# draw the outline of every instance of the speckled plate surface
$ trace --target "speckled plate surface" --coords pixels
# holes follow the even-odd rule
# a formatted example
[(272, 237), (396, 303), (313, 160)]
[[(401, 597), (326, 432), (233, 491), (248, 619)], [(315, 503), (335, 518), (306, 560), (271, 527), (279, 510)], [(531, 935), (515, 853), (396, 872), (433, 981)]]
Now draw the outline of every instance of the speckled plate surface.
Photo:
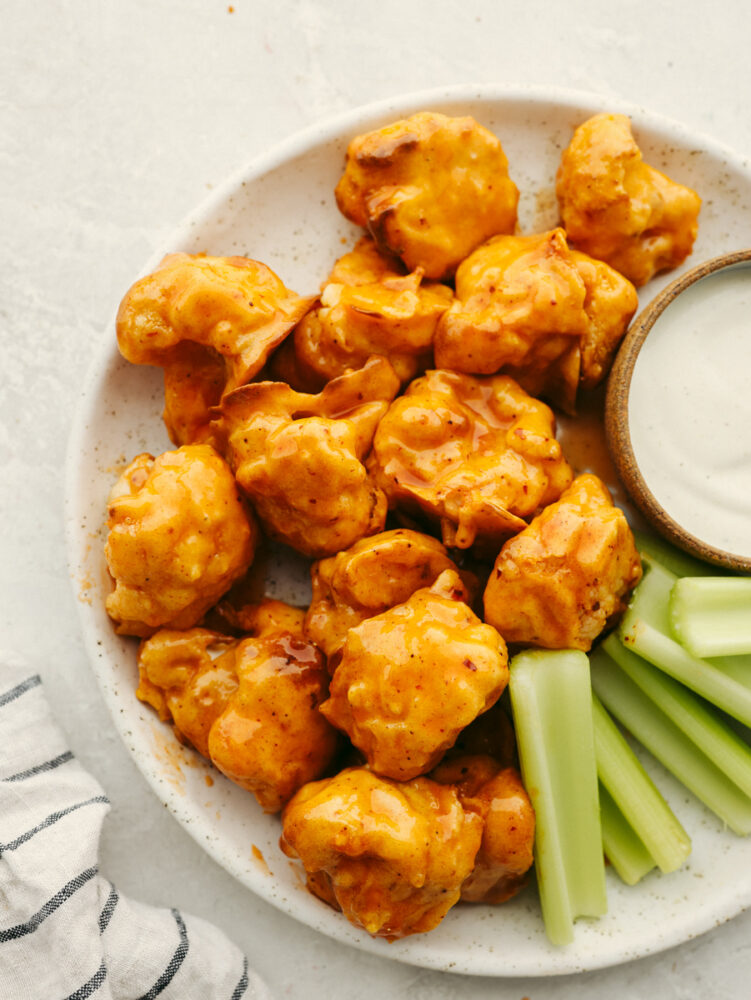
[[(456, 906), (437, 930), (393, 944), (373, 940), (307, 893), (298, 870), (278, 849), (279, 820), (262, 814), (252, 797), (222, 777), (196, 754), (176, 741), (171, 730), (135, 698), (136, 641), (115, 636), (102, 605), (110, 586), (103, 557), (104, 523), (107, 494), (121, 465), (143, 450), (159, 453), (170, 446), (160, 418), (162, 406), (161, 370), (128, 365), (119, 357), (112, 325), (92, 366), (72, 432), (68, 457), (66, 522), (70, 568), (87, 649), (114, 724), (155, 793), (204, 849), (245, 886), (307, 925), (344, 942), (393, 959), (425, 967), (488, 976), (550, 975), (575, 972), (617, 964), (676, 945), (732, 917), (751, 902), (751, 842), (736, 838), (653, 763), (646, 764), (692, 837), (694, 850), (684, 870), (666, 877), (652, 873), (638, 888), (626, 888), (608, 872), (609, 914), (596, 921), (579, 921), (573, 945), (554, 949), (545, 938), (534, 886), (501, 908)], [(304, 295), (315, 292), (336, 257), (355, 240), (356, 231), (338, 214), (333, 195), (349, 137), (420, 109), (472, 115), (499, 135), (509, 159), (511, 175), (521, 190), (520, 227), (526, 233), (555, 224), (554, 176), (560, 153), (578, 122), (601, 110), (629, 113), (646, 160), (699, 191), (704, 201), (696, 250), (685, 266), (746, 244), (751, 227), (751, 165), (733, 152), (643, 109), (576, 92), (483, 86), (420, 93), (359, 109), (303, 131), (247, 165), (200, 206), (144, 268), (145, 274), (169, 251), (246, 254), (270, 265), (289, 287)], [(307, 600), (308, 582), (300, 564), (271, 567), (270, 593), (298, 604)], [(575, 465), (601, 472), (599, 448), (580, 447), (569, 452)], [(670, 279), (664, 276), (640, 291), (643, 304)]]

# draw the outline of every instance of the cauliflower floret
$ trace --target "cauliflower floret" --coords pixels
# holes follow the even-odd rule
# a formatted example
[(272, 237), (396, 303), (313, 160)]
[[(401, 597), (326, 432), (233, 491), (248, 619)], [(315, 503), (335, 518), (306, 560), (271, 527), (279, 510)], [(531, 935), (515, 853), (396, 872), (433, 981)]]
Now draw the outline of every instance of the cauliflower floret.
[(633, 136), (629, 119), (626, 115), (602, 113), (592, 117), (577, 128), (570, 144), (563, 153), (556, 180), (556, 190), (563, 224), (573, 245), (591, 256), (605, 261), (638, 286), (645, 284), (656, 273), (676, 267), (691, 253), (697, 233), (701, 199), (695, 191), (672, 180), (643, 161), (641, 152)]
[(613, 355), (637, 307), (639, 298), (632, 284), (607, 265), (570, 250), (562, 228), (531, 236), (498, 236), (480, 247), (459, 266), (456, 277), (456, 301), (440, 320), (435, 338), (435, 366), (479, 375), (500, 372), (513, 376), (531, 396), (544, 396), (571, 413), (575, 408), (578, 387), (591, 388), (607, 374)]
[(405, 781), (424, 773), (434, 766), (466, 726), (498, 700), (508, 681), (507, 651), (504, 641), (494, 628), (481, 622), (465, 602), (467, 595), (458, 573), (446, 569), (430, 588), (419, 589), (403, 603), (348, 630), (330, 685), (330, 697), (320, 708), (325, 717), (348, 735), (375, 773)]
[(508, 174), (508, 162), (498, 138), (470, 117), (449, 117), (442, 114), (425, 111), (353, 139), (348, 147), (345, 170), (335, 190), (337, 204), (344, 215), (356, 224), (367, 227), (381, 249), (400, 257), (410, 271), (422, 268), (426, 277), (439, 279), (451, 275), (460, 261), (491, 235), (514, 232), (519, 192)]
[(542, 506), (556, 499), (574, 476), (556, 440), (554, 415), (548, 406), (526, 394), (510, 376), (476, 378), (439, 369), (412, 382), (404, 394), (393, 403), (377, 428), (368, 465), (392, 507), (424, 513), (431, 520), (440, 522), (444, 545), (466, 549), (478, 541), (496, 551), (501, 541), (525, 527), (527, 520)]
[(578, 476), (557, 502), (550, 505), (522, 532), (505, 543), (497, 558), (484, 593), (485, 619), (501, 631), (508, 642), (554, 649), (590, 649), (594, 641), (625, 609), (628, 596), (641, 577), (641, 564), (632, 533), (622, 511), (613, 505), (608, 489), (595, 475)]
[(361, 462), (370, 447), (377, 423), (398, 391), (399, 381), (387, 359), (373, 358), (361, 370), (348, 372), (331, 382), (317, 395), (297, 393), (284, 383), (261, 382), (240, 388), (224, 397), (216, 433), (226, 441), (228, 457), (241, 487), (251, 501), (268, 535), (315, 558), (330, 555), (354, 543), (360, 538), (383, 530), (387, 511), (386, 499)]
[(395, 529), (362, 539), (346, 550), (314, 564), (311, 569), (312, 599), (305, 618), (305, 632), (328, 656), (332, 656), (340, 647), (349, 629), (374, 616), (404, 602), (417, 590), (431, 585), (445, 569), (457, 569), (443, 545), (432, 537), (407, 529)]
[(482, 834), (482, 817), (463, 808), (454, 789), (420, 777), (404, 783), (384, 779), (363, 768), (349, 768), (330, 779), (314, 782), (301, 789), (284, 810), (281, 848), (288, 856), (300, 859), (306, 871), (310, 891), (344, 913), (349, 921), (374, 936), (391, 940), (434, 929), (459, 899), (461, 886), (472, 869)]
[[(301, 297), (287, 289), (279, 278), (265, 264), (243, 257), (219, 257), (176, 253), (167, 255), (156, 270), (134, 284), (122, 300), (117, 315), (117, 337), (121, 354), (132, 363), (162, 366), (165, 371), (166, 394), (165, 423), (175, 444), (187, 444), (209, 439), (210, 408), (218, 403), (222, 394), (248, 382), (261, 370), (270, 352), (280, 344), (316, 299)], [(185, 344), (192, 346), (186, 354)]]
[(147, 637), (158, 627), (188, 628), (196, 624), (208, 610), (252, 564), (258, 533), (253, 516), (240, 496), (232, 473), (220, 455), (208, 444), (184, 446), (155, 458), (148, 454), (138, 455), (122, 474), (111, 492), (105, 556), (116, 587), (106, 599), (106, 609), (120, 633)]
[(338, 746), (337, 734), (317, 710), (327, 693), (328, 677), (322, 655), (302, 634), (303, 612), (274, 601), (266, 601), (244, 613), (244, 624), (249, 635), (241, 639), (199, 628), (186, 631), (161, 630), (142, 644), (139, 653), (139, 698), (156, 708), (164, 720), (173, 719), (176, 730), (231, 780), (252, 792), (266, 812), (277, 812), (302, 785), (321, 776), (332, 761)]
[(462, 885), (461, 898), (465, 902), (503, 903), (517, 894), (527, 883), (527, 874), (533, 863), (535, 814), (518, 770), (513, 767), (503, 767), (489, 755), (468, 755), (444, 761), (430, 774), (431, 779), (454, 787), (464, 808), (478, 812), (484, 819), (483, 836), (473, 870)]
[(372, 354), (387, 357), (402, 382), (407, 382), (431, 362), (433, 339), (438, 321), (451, 303), (454, 295), (448, 286), (433, 282), (423, 283), (421, 268), (408, 275), (385, 275), (375, 282), (351, 284), (329, 281), (323, 289), (319, 304), (305, 316), (295, 329), (294, 338), (296, 362), (303, 379), (322, 384), (350, 369), (361, 367)]

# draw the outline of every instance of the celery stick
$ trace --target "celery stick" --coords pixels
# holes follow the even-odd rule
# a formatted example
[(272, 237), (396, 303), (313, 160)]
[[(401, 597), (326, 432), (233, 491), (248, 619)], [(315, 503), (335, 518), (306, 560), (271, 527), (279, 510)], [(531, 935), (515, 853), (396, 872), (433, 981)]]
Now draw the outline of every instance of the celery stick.
[(648, 534), (637, 529), (633, 532), (637, 547), (641, 555), (651, 557), (675, 575), (679, 577), (688, 576), (715, 576), (723, 573), (718, 567), (702, 562), (670, 544), (660, 536)]
[(685, 577), (677, 580), (672, 589), (670, 604), (670, 618), (675, 638), (693, 655), (704, 658), (708, 657), (751, 653), (751, 577)]
[(729, 675), (739, 683), (746, 687), (751, 687), (751, 654), (745, 654), (723, 657), (716, 657), (708, 658), (707, 661), (714, 667)]
[(606, 857), (623, 882), (630, 886), (635, 885), (655, 867), (654, 860), (640, 839), (626, 820), (604, 785), (600, 782), (599, 797), (603, 847)]
[(640, 689), (600, 647), (590, 657), (593, 689), (608, 711), (658, 760), (689, 790), (736, 833), (740, 835), (751, 833), (751, 800), (696, 747), (693, 743)]
[(751, 727), (751, 688), (740, 683), (725, 671), (718, 669), (708, 662), (693, 656), (672, 638), (669, 612), (670, 596), (677, 577), (650, 557), (644, 557), (644, 575), (634, 593), (630, 606), (620, 625), (619, 634), (624, 645), (746, 725)]
[(630, 604), (621, 626), (626, 628), (628, 620), (637, 619), (643, 620), (667, 635), (672, 635), (669, 613), (669, 604), (673, 586), (678, 577), (649, 555), (641, 552), (644, 575), (632, 594)]
[(593, 694), (593, 713), (596, 759), (600, 783), (605, 786), (623, 815), (662, 872), (667, 873), (680, 868), (691, 852), (691, 840), (597, 697)]
[(587, 654), (577, 650), (536, 650), (521, 652), (511, 660), (509, 687), (522, 775), (536, 814), (535, 859), (542, 914), (550, 942), (560, 945), (573, 941), (573, 921), (580, 916), (599, 916), (607, 911), (592, 714), (592, 699)]
[(603, 649), (631, 679), (705, 755), (751, 799), (751, 749), (716, 712), (689, 690), (623, 646), (615, 635), (611, 634), (602, 644)]
[(647, 660), (747, 726), (751, 726), (751, 689), (741, 684), (726, 672), (713, 667), (708, 661), (694, 657), (679, 644), (643, 621), (636, 620), (622, 635), (623, 643)]

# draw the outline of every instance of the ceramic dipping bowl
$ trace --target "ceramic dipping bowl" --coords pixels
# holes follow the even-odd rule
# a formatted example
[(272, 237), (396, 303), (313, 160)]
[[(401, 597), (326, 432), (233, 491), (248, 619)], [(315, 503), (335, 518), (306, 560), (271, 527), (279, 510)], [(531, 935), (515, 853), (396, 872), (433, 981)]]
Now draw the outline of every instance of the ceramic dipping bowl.
[(618, 473), (633, 502), (654, 528), (672, 543), (707, 562), (741, 573), (751, 573), (751, 248), (722, 255), (694, 267), (669, 284), (637, 316), (622, 343), (609, 377), (606, 395), (605, 422), (607, 444)]

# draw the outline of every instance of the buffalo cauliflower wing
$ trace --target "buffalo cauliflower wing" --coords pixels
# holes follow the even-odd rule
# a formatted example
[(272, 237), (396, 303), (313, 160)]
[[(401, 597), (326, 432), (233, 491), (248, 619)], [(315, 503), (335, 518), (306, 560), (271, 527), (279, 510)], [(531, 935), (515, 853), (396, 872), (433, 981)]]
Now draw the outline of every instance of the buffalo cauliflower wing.
[(524, 392), (512, 378), (503, 375), (482, 378), (437, 369), (412, 382), (404, 394), (393, 403), (377, 429), (368, 465), (393, 508), (421, 513), (440, 524), (445, 545), (466, 549), (478, 540), (497, 549), (502, 540), (526, 527), (526, 520), (557, 497), (571, 482), (572, 472), (555, 437), (555, 420), (550, 407)]
[(311, 569), (312, 597), (305, 619), (305, 632), (329, 657), (340, 648), (350, 628), (405, 601), (417, 590), (431, 585), (444, 570), (457, 568), (442, 544), (430, 536), (407, 529), (393, 529), (362, 539), (348, 549), (313, 564)]
[(348, 147), (344, 172), (335, 189), (336, 201), (342, 213), (354, 223), (367, 228), (382, 250), (400, 257), (410, 271), (422, 268), (427, 278), (450, 277), (461, 260), (493, 234), (514, 232), (519, 192), (508, 174), (508, 161), (498, 138), (470, 117), (451, 117), (438, 113), (424, 111), (353, 139)]
[(331, 382), (317, 395), (296, 392), (284, 383), (261, 382), (242, 387), (223, 397), (220, 420), (216, 422), (217, 433), (226, 443), (226, 450), (240, 486), (251, 501), (268, 535), (315, 559), (341, 551), (360, 538), (383, 530), (387, 511), (387, 500), (361, 462), (369, 449), (377, 423), (398, 391), (400, 381), (387, 360), (373, 357), (361, 370), (348, 372)]
[[(289, 291), (273, 271), (260, 262), (243, 257), (222, 257), (176, 253), (167, 255), (155, 271), (135, 283), (125, 295), (118, 310), (116, 328), (120, 353), (130, 362), (164, 367), (166, 393), (165, 422), (174, 444), (188, 444), (209, 438), (210, 407), (217, 405), (222, 394), (248, 382), (260, 371), (271, 351), (285, 338), (315, 300)], [(186, 354), (185, 345), (193, 345)]]
[(573, 244), (591, 256), (605, 261), (638, 286), (645, 284), (656, 273), (676, 267), (691, 253), (697, 233), (701, 199), (695, 191), (674, 181), (643, 161), (642, 154), (633, 136), (629, 119), (626, 115), (601, 113), (591, 118), (577, 128), (569, 146), (563, 152), (556, 180), (556, 191), (563, 224)]
[(477, 374), (505, 373), (512, 376), (531, 395), (544, 396), (571, 413), (575, 409), (578, 387), (591, 388), (606, 376), (616, 349), (639, 303), (634, 286), (608, 265), (571, 250), (561, 228), (531, 236), (497, 236), (473, 252), (456, 271), (456, 300), (441, 319), (434, 339), (436, 367)]
[(498, 556), (484, 593), (485, 619), (501, 631), (508, 642), (554, 649), (570, 648), (588, 651), (595, 639), (625, 610), (628, 596), (641, 577), (641, 564), (632, 533), (622, 511), (614, 506), (607, 488), (595, 475), (585, 474), (577, 477), (557, 502), (550, 505), (522, 532), (505, 543)]
[(518, 770), (513, 767), (504, 767), (488, 755), (468, 755), (444, 761), (430, 774), (431, 779), (454, 787), (464, 808), (476, 812), (483, 817), (483, 836), (473, 869), (462, 885), (460, 898), (466, 902), (503, 903), (518, 893), (526, 884), (527, 874), (532, 866), (535, 826), (535, 814)]
[(415, 591), (406, 601), (348, 630), (330, 684), (330, 695), (320, 710), (334, 726), (345, 731), (375, 773), (405, 781), (429, 771), (454, 742), (461, 731), (499, 699), (509, 679), (505, 642), (494, 628), (481, 622), (465, 602), (467, 594), (459, 575), (449, 568), (430, 587)]
[(105, 556), (115, 587), (106, 600), (106, 610), (116, 624), (119, 633), (146, 637), (159, 627), (189, 628), (197, 623), (207, 611), (251, 565), (258, 536), (254, 518), (239, 493), (231, 471), (220, 455), (210, 445), (196, 444), (166, 452), (156, 458), (148, 454), (140, 454), (129, 464), (111, 491)]
[(482, 837), (482, 818), (477, 814), (463, 808), (454, 789), (422, 777), (406, 782), (390, 781), (363, 768), (348, 768), (332, 778), (310, 783), (299, 791), (284, 810), (281, 848), (288, 856), (300, 860), (306, 872), (310, 891), (343, 913), (350, 922), (376, 937), (392, 940), (434, 929), (459, 899), (461, 886), (471, 871)]
[(294, 333), (295, 358), (301, 377), (309, 383), (321, 385), (350, 368), (360, 368), (372, 354), (388, 357), (401, 382), (407, 382), (430, 362), (434, 334), (439, 319), (452, 302), (453, 294), (448, 286), (433, 282), (423, 282), (421, 268), (405, 276), (400, 269), (390, 268), (385, 258), (381, 267), (373, 259), (372, 241), (363, 240), (337, 264), (322, 291), (319, 302), (298, 324)]
[(178, 733), (234, 782), (252, 792), (266, 812), (278, 812), (300, 786), (325, 774), (337, 750), (337, 735), (317, 709), (326, 696), (328, 677), (322, 655), (302, 634), (302, 612), (275, 601), (266, 601), (244, 612), (245, 638), (234, 638), (201, 628), (182, 631), (163, 629), (142, 643), (139, 653), (139, 698), (155, 707), (164, 720), (171, 719)]

